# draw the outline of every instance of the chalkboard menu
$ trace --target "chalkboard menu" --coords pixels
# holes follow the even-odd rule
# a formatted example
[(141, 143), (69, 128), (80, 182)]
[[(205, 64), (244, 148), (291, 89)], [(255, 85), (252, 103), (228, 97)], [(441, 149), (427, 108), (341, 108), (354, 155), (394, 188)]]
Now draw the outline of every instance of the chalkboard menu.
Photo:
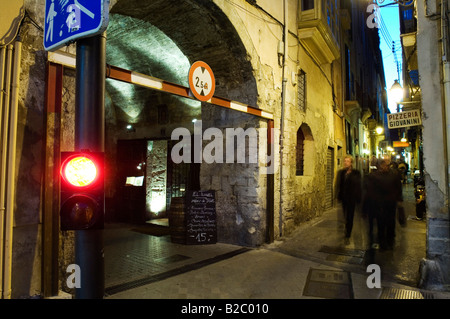
[(186, 194), (185, 214), (186, 230), (186, 244), (213, 244), (217, 242), (216, 212), (215, 209), (215, 191), (187, 191)]

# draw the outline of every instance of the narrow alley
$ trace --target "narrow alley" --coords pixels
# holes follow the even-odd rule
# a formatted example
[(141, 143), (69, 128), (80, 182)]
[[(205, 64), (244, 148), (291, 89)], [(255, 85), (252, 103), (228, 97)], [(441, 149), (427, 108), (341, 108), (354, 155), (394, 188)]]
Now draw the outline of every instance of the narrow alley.
[[(299, 299), (308, 298), (369, 299), (412, 299), (445, 298), (444, 294), (420, 291), (417, 287), (420, 279), (419, 269), (420, 261), (425, 255), (425, 242), (426, 222), (415, 219), (415, 202), (412, 182), (404, 186), (405, 208), (409, 218), (406, 227), (396, 226), (396, 243), (393, 250), (370, 250), (368, 246), (366, 220), (356, 213), (353, 233), (349, 243), (344, 241), (341, 211), (338, 205), (327, 211), (322, 216), (300, 226), (292, 235), (268, 245), (255, 249), (219, 243), (212, 245), (178, 245), (170, 242), (170, 236), (151, 236), (120, 228), (110, 228), (105, 231), (106, 299), (231, 299)], [(381, 289), (367, 287), (367, 279), (370, 274), (366, 270), (369, 262), (379, 265), (381, 270)]]

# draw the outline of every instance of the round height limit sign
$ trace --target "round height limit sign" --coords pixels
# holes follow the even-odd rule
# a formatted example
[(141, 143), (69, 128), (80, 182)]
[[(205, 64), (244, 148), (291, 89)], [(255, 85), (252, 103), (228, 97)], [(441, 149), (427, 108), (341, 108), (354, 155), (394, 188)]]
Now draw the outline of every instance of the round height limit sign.
[(212, 70), (209, 65), (202, 61), (198, 61), (193, 63), (189, 71), (189, 83), (190, 89), (195, 97), (199, 100), (205, 102), (210, 100), (214, 94), (215, 88), (215, 79)]

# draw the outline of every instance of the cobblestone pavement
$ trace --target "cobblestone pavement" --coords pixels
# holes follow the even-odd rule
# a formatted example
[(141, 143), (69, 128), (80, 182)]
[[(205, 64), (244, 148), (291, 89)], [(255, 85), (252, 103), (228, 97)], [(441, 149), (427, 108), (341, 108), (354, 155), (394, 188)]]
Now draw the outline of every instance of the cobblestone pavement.
[[(450, 298), (450, 293), (422, 290), (418, 288), (420, 260), (425, 257), (425, 246), (426, 222), (415, 220), (414, 198), (412, 184), (404, 185), (405, 205), (406, 211), (409, 215), (407, 227), (397, 225), (395, 247), (391, 250), (370, 249), (367, 237), (367, 222), (360, 214), (356, 214), (352, 236), (349, 241), (344, 241), (342, 213), (338, 206), (325, 212), (321, 216), (301, 225), (291, 234), (273, 243), (255, 249), (220, 243), (209, 245), (184, 245), (172, 243), (169, 236), (152, 236), (132, 231), (128, 225), (109, 225), (105, 231), (105, 299), (333, 299), (437, 299)], [(367, 281), (372, 272), (367, 271), (368, 263), (379, 265), (381, 273), (381, 288), (368, 288)]]

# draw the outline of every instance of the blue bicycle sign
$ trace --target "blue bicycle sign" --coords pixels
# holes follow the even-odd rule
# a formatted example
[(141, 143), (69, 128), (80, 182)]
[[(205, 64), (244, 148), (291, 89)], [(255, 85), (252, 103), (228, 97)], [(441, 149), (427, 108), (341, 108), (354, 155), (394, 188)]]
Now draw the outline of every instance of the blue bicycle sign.
[(46, 0), (45, 7), (44, 48), (48, 51), (53, 51), (77, 39), (102, 33), (107, 27), (109, 19), (109, 0)]

